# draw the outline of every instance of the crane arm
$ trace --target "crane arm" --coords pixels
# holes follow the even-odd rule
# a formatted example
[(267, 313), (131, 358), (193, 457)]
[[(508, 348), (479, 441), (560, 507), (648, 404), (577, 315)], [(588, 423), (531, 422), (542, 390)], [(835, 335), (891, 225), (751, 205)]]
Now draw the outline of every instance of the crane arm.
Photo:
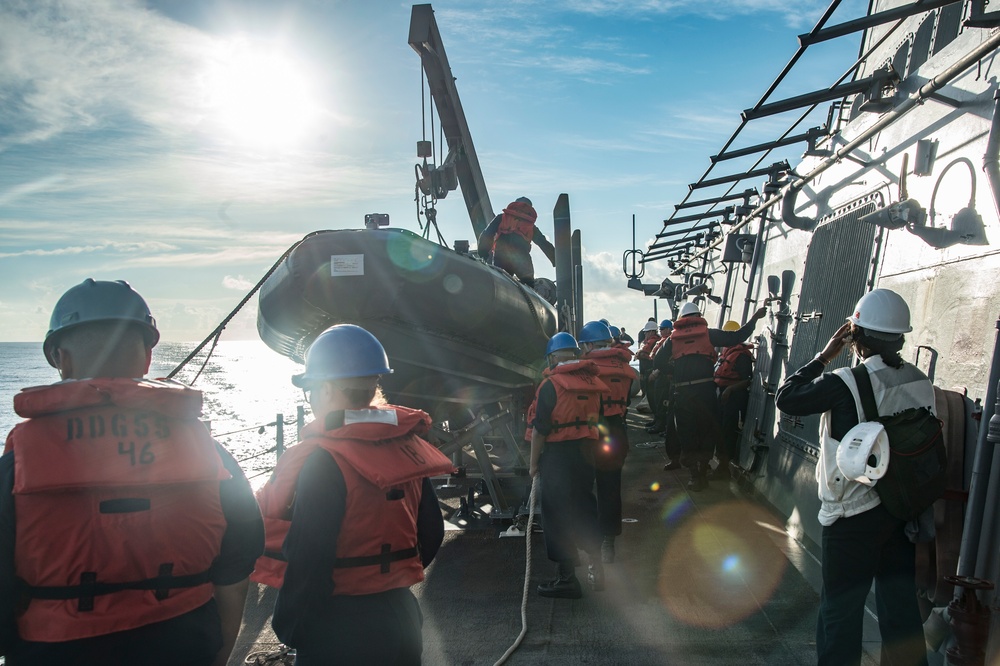
[(494, 216), (484, 179), (474, 147), (472, 137), (462, 108), (457, 89), (430, 3), (412, 6), (409, 36), (409, 44), (420, 56), (431, 94), (437, 109), (443, 133), (448, 146), (449, 154), (446, 161), (454, 161), (458, 178), (476, 237), (480, 235)]

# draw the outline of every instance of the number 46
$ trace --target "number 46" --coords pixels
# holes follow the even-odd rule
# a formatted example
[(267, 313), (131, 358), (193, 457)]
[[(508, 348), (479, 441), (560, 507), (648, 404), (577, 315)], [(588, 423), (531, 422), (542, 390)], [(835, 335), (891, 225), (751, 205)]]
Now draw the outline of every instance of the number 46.
[[(136, 446), (134, 442), (129, 442), (126, 446), (126, 442), (119, 442), (118, 447), (118, 451), (119, 455), (128, 455), (130, 460), (130, 465), (134, 466), (137, 464), (136, 455)], [(138, 463), (144, 465), (154, 463), (155, 457), (151, 449), (151, 442), (146, 442), (140, 449), (138, 457)]]

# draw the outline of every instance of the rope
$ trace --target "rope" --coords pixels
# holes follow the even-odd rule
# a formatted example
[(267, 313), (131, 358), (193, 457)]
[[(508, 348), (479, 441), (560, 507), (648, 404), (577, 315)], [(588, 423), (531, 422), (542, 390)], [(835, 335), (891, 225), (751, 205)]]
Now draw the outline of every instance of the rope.
[(212, 354), (220, 336), (227, 325), (261, 287), (279, 266), (303, 240), (299, 240), (286, 250), (235, 308), (218, 326), (211, 334), (207, 337), (177, 366), (165, 377), (170, 380), (199, 353), (211, 340), (215, 341), (196, 377), (190, 384), (193, 385), (204, 368)]
[(493, 666), (499, 666), (507, 660), (520, 645), (527, 633), (527, 603), (530, 584), (531, 564), (531, 551), (533, 523), (536, 495), (538, 483), (537, 475), (532, 481), (529, 502), (529, 516), (525, 531), (525, 543), (526, 561), (524, 583), (521, 607), (521, 615), (522, 627), (520, 633), (514, 642)]

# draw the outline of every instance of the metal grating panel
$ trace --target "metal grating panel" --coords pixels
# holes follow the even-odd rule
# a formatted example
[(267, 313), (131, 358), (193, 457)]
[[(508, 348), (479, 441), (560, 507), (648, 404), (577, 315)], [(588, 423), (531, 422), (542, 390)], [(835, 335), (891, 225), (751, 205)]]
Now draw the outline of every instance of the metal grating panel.
[[(870, 274), (876, 227), (869, 223), (860, 221), (860, 217), (877, 209), (882, 203), (882, 195), (876, 195), (844, 209), (814, 232), (807, 254), (798, 307), (791, 333), (791, 347), (789, 351), (788, 371), (793, 372), (813, 358), (842, 324), (859, 298), (866, 292)], [(818, 441), (818, 416), (795, 418), (782, 415), (779, 424), (780, 431), (779, 440), (789, 444), (799, 439), (797, 448), (813, 449)], [(829, 368), (843, 367), (850, 363), (849, 353), (843, 353)]]

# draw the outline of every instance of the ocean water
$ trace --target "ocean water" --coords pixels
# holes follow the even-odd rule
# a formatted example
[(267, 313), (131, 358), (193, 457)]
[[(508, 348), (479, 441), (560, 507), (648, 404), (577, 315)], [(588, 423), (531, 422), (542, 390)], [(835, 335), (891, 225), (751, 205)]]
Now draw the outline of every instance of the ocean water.
[[(294, 444), (297, 437), (296, 419), (298, 406), (305, 407), (305, 421), (311, 418), (301, 390), (290, 384), (290, 375), (301, 371), (301, 366), (269, 349), (260, 341), (222, 341), (217, 346), (201, 374), (195, 378), (206, 356), (207, 348), (181, 370), (174, 379), (192, 385), (204, 393), (203, 414), (216, 438), (233, 453), (256, 488), (263, 483), (275, 461), (275, 454), (271, 451), (276, 445), (276, 414), (283, 414), (285, 447)], [(58, 374), (43, 358), (40, 343), (0, 343), (0, 431), (3, 437), (21, 420), (13, 411), (13, 397), (21, 388), (57, 382)], [(188, 356), (198, 344), (163, 342), (155, 348), (148, 378), (164, 377)]]

